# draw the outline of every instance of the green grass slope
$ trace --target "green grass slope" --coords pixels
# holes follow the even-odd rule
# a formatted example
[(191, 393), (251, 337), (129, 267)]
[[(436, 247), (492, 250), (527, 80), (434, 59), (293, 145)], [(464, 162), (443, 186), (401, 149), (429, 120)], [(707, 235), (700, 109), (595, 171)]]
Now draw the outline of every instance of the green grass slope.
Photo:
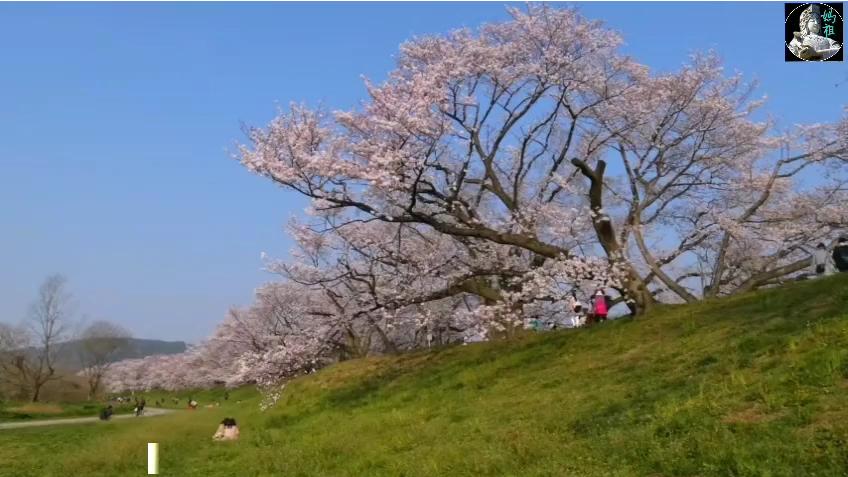
[[(748, 295), (685, 306), (662, 307), (649, 318), (605, 323), (594, 328), (532, 335), (512, 342), (484, 343), (400, 356), (345, 362), (291, 383), (276, 407), (262, 414), (258, 409), (259, 398), (250, 390), (238, 390), (220, 407), (131, 422), (0, 432), (0, 476), (144, 475), (146, 442), (161, 442), (161, 476), (813, 476), (848, 476), (848, 276), (839, 276)], [(227, 414), (239, 419), (243, 439), (232, 443), (215, 443), (210, 438), (219, 420)], [(219, 397), (197, 395), (202, 404)]]

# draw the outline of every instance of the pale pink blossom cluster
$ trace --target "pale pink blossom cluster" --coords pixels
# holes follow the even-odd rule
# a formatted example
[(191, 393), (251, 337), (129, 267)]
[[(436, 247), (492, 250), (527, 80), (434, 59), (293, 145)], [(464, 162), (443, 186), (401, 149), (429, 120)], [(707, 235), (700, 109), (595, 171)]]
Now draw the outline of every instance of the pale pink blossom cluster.
[(321, 366), (330, 356), (331, 345), (327, 333), (331, 333), (331, 326), (322, 318), (323, 304), (316, 302), (315, 296), (297, 285), (269, 284), (257, 290), (255, 303), (244, 309), (232, 309), (226, 318), (216, 329), (211, 338), (181, 354), (151, 356), (141, 359), (127, 360), (114, 364), (105, 377), (107, 388), (114, 391), (162, 389), (169, 390), (255, 384), (263, 388)]
[(170, 391), (191, 388), (205, 388), (225, 383), (229, 375), (227, 368), (219, 366), (205, 354), (205, 350), (203, 346), (193, 348), (184, 353), (171, 355), (156, 355), (143, 358), (120, 361), (111, 366), (104, 377), (104, 382), (106, 389), (112, 392), (125, 391), (148, 391), (154, 389), (162, 389)]
[[(604, 266), (622, 271), (615, 287), (637, 313), (650, 307), (656, 293), (668, 293), (684, 301), (766, 285), (777, 275), (784, 277), (800, 272), (807, 260), (802, 247), (810, 241), (831, 239), (847, 224), (840, 216), (813, 223), (790, 209), (806, 202), (817, 210), (833, 210), (843, 203), (848, 121), (793, 126), (788, 133), (780, 132), (773, 121), (754, 121), (753, 116), (765, 103), (765, 98), (751, 99), (754, 87), (740, 75), (726, 76), (717, 53), (695, 54), (679, 71), (657, 74), (618, 52), (621, 36), (569, 9), (532, 5), (524, 11), (511, 9), (512, 21), (412, 40), (401, 47), (397, 68), (382, 85), (366, 84), (370, 99), (360, 110), (334, 113), (332, 119), (297, 107), (254, 135), (240, 157), (252, 169), (313, 199), (339, 219), (422, 225), (455, 241), (496, 243), (517, 256), (532, 254), (531, 266), (565, 257), (604, 257)], [(833, 194), (820, 194), (803, 184), (810, 178), (824, 178)], [(300, 144), (307, 129), (310, 147), (276, 147), (280, 144)], [(749, 261), (747, 268), (728, 262), (731, 258)]]
[[(290, 261), (267, 260), (267, 267), (284, 281), (261, 288), (252, 307), (233, 311), (208, 342), (183, 363), (224, 362), (226, 384), (253, 382), (270, 389), (281, 381), (339, 359), (511, 335), (524, 319), (562, 314), (572, 293), (585, 297), (600, 286), (633, 315), (643, 314), (659, 301), (683, 302), (770, 286), (800, 274), (810, 265), (810, 245), (835, 238), (848, 227), (845, 209), (848, 178), (848, 114), (836, 122), (794, 126), (786, 133), (773, 121), (754, 120), (766, 98), (751, 99), (754, 86), (739, 75), (727, 76), (716, 53), (695, 54), (679, 70), (657, 74), (618, 51), (623, 39), (597, 22), (586, 20), (576, 10), (531, 4), (524, 10), (510, 9), (510, 21), (414, 39), (402, 45), (396, 67), (381, 85), (366, 81), (367, 100), (356, 110), (330, 112), (295, 103), (265, 127), (252, 129), (237, 158), (249, 169), (312, 200), (305, 217), (288, 225), (296, 246)], [(149, 386), (155, 381), (137, 370), (152, 366), (126, 364), (134, 386)], [(204, 371), (179, 382), (218, 380), (219, 374)]]

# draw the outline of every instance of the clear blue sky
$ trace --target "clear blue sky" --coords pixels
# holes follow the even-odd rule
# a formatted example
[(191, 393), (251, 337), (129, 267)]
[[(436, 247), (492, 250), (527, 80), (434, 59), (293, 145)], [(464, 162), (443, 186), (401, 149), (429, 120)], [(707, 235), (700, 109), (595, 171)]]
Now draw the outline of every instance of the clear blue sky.
[[(260, 251), (285, 258), (291, 245), (282, 228), (290, 215), (302, 213), (305, 201), (244, 170), (228, 153), (243, 138), (240, 124), (263, 125), (275, 114), (275, 104), (293, 101), (322, 102), (332, 109), (353, 107), (364, 95), (360, 74), (379, 80), (391, 69), (398, 44), (414, 35), (446, 32), (452, 28), (505, 19), (504, 3), (186, 4), (19, 4), (1, 3), (0, 16), (0, 321), (15, 322), (22, 318), (42, 279), (53, 271), (68, 275), (79, 313), (120, 322), (141, 337), (196, 341), (208, 335), (230, 306), (249, 303), (253, 288), (274, 277), (261, 270)], [(602, 19), (626, 37), (625, 51), (656, 70), (676, 69), (692, 51), (715, 48), (730, 68), (761, 80), (760, 92), (770, 95), (769, 111), (786, 123), (834, 120), (848, 101), (848, 83), (833, 87), (848, 75), (845, 63), (783, 63), (783, 3), (576, 3), (589, 18)]]

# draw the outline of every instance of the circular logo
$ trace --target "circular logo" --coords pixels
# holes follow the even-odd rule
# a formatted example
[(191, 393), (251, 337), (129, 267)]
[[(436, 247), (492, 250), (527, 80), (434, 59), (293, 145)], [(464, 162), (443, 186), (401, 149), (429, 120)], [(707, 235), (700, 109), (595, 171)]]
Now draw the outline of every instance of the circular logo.
[(844, 22), (842, 18), (841, 4), (807, 3), (809, 4), (787, 5), (787, 13), (785, 23), (785, 46), (791, 54), (786, 56), (788, 61), (825, 61), (834, 57), (842, 48)]

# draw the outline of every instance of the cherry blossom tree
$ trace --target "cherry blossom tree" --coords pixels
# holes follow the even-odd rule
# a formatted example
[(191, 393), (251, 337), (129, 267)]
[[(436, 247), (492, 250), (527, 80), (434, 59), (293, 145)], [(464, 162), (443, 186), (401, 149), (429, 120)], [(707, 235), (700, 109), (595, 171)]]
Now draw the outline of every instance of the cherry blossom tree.
[[(532, 6), (527, 14), (512, 9), (513, 22), (485, 26), (477, 36), (463, 29), (443, 38), (426, 38), (403, 45), (398, 67), (383, 86), (367, 85), (371, 100), (361, 111), (328, 113), (297, 106), (279, 116), (264, 130), (251, 130), (251, 146), (242, 148), (242, 162), (249, 168), (312, 198), (316, 211), (342, 209), (335, 214), (338, 223), (371, 221), (405, 225), (420, 232), (446, 236), (468, 248), (502, 248), (503, 254), (524, 259), (535, 269), (549, 262), (592, 264), (597, 275), (610, 275), (609, 268), (624, 268), (622, 290), (627, 290), (635, 311), (653, 302), (641, 279), (612, 249), (607, 260), (592, 260), (597, 254), (585, 232), (593, 213), (584, 200), (583, 185), (571, 169), (567, 157), (589, 147), (598, 133), (590, 112), (603, 102), (624, 93), (645, 72), (645, 68), (614, 52), (621, 38), (571, 11)], [(486, 256), (495, 264), (497, 255)]]
[(311, 320), (310, 312), (321, 309), (313, 307), (308, 290), (283, 284), (271, 284), (257, 290), (255, 303), (243, 309), (232, 309), (210, 338), (180, 354), (150, 356), (139, 359), (126, 360), (113, 364), (105, 376), (106, 387), (111, 391), (130, 390), (143, 391), (157, 389), (171, 390), (212, 387), (217, 385), (236, 386), (247, 384), (256, 384), (263, 387), (308, 371), (328, 358), (333, 343), (323, 335), (329, 329), (323, 322)]
[[(442, 37), (424, 37), (402, 45), (397, 68), (381, 86), (367, 82), (368, 99), (359, 110), (328, 112), (294, 104), (265, 127), (249, 130), (250, 144), (241, 148), (240, 159), (246, 167), (312, 199), (315, 212), (331, 214), (335, 224), (323, 233), (336, 234), (348, 224), (382, 222), (388, 234), (406, 228), (486, 251), (494, 268), (513, 274), (492, 251), (499, 246), (507, 256), (525, 259), (525, 273), (538, 269), (577, 269), (547, 264), (579, 260), (593, 265), (595, 274), (616, 277), (614, 285), (633, 313), (643, 313), (665, 290), (677, 299), (692, 301), (716, 293), (720, 285), (693, 290), (686, 280), (694, 277), (710, 283), (739, 282), (738, 291), (768, 284), (769, 277), (792, 274), (804, 261), (786, 269), (783, 262), (797, 246), (763, 247), (758, 266), (744, 278), (727, 276), (726, 258), (731, 248), (750, 251), (739, 228), (764, 231), (758, 215), (800, 200), (812, 203), (827, 198), (832, 205), (842, 199), (840, 186), (805, 192), (784, 185), (799, 174), (845, 156), (844, 123), (800, 128), (801, 134), (778, 134), (772, 122), (752, 120), (763, 101), (750, 99), (752, 89), (738, 75), (726, 77), (715, 55), (698, 55), (678, 72), (652, 76), (648, 68), (616, 52), (621, 37), (571, 10), (532, 5), (524, 12), (511, 8), (512, 21), (482, 27), (476, 35), (465, 28)], [(517, 291), (530, 281), (513, 276), (511, 293), (534, 294), (534, 290)], [(519, 314), (527, 303), (507, 304), (503, 293), (495, 302)], [(766, 186), (762, 195), (737, 196), (734, 191), (751, 191), (752, 186)], [(785, 147), (803, 152), (777, 159), (776, 152)], [(694, 271), (692, 265), (708, 254), (711, 264)], [(581, 277), (558, 275), (558, 282), (575, 281)], [(778, 220), (772, 215), (768, 222), (790, 224), (790, 217)]]
[(263, 128), (251, 128), (237, 158), (250, 170), (310, 199), (308, 215), (288, 225), (296, 246), (289, 261), (268, 260), (267, 267), (283, 279), (258, 289), (252, 306), (232, 310), (209, 340), (181, 356), (148, 358), (120, 364), (115, 385), (141, 389), (152, 386), (177, 387), (213, 382), (255, 383), (266, 388), (336, 360), (462, 341), (470, 336), (513, 336), (524, 320), (562, 314), (572, 293), (587, 294), (599, 287), (613, 289), (614, 302), (638, 316), (660, 301), (686, 302), (759, 288), (791, 279), (809, 265), (809, 244), (830, 240), (848, 225), (845, 209), (848, 166), (848, 114), (836, 123), (784, 127), (761, 113), (765, 98), (754, 98), (755, 85), (725, 73), (716, 54), (696, 54), (677, 71), (659, 74), (617, 51), (622, 37), (572, 10), (532, 4), (524, 10), (509, 9), (510, 21), (419, 38), (401, 45), (396, 68), (381, 85), (366, 81), (367, 99), (353, 111), (328, 111), (294, 103)]
[[(750, 119), (763, 102), (749, 100), (752, 86), (744, 84), (740, 75), (726, 78), (715, 55), (697, 56), (679, 72), (646, 79), (626, 94), (604, 104), (605, 112), (599, 117), (609, 138), (608, 151), (592, 170), (582, 159), (571, 160), (597, 189), (589, 198), (597, 209), (607, 201), (618, 214), (608, 214), (620, 232), (617, 237), (599, 230), (598, 236), (607, 251), (625, 246), (632, 250), (627, 259), (647, 272), (643, 281), (665, 289), (682, 301), (694, 301), (702, 297), (749, 290), (794, 273), (810, 264), (802, 246), (824, 239), (847, 225), (845, 217), (833, 214), (845, 201), (845, 159), (848, 155), (848, 140), (844, 134), (846, 119), (834, 125), (797, 126), (793, 134), (779, 132), (772, 121), (756, 122)], [(603, 174), (608, 162), (624, 172), (621, 176), (607, 177)], [(690, 278), (699, 278), (702, 286), (693, 289), (685, 285)], [(805, 186), (803, 179), (813, 177), (815, 186)], [(653, 244), (648, 240), (651, 235), (657, 239)]]

